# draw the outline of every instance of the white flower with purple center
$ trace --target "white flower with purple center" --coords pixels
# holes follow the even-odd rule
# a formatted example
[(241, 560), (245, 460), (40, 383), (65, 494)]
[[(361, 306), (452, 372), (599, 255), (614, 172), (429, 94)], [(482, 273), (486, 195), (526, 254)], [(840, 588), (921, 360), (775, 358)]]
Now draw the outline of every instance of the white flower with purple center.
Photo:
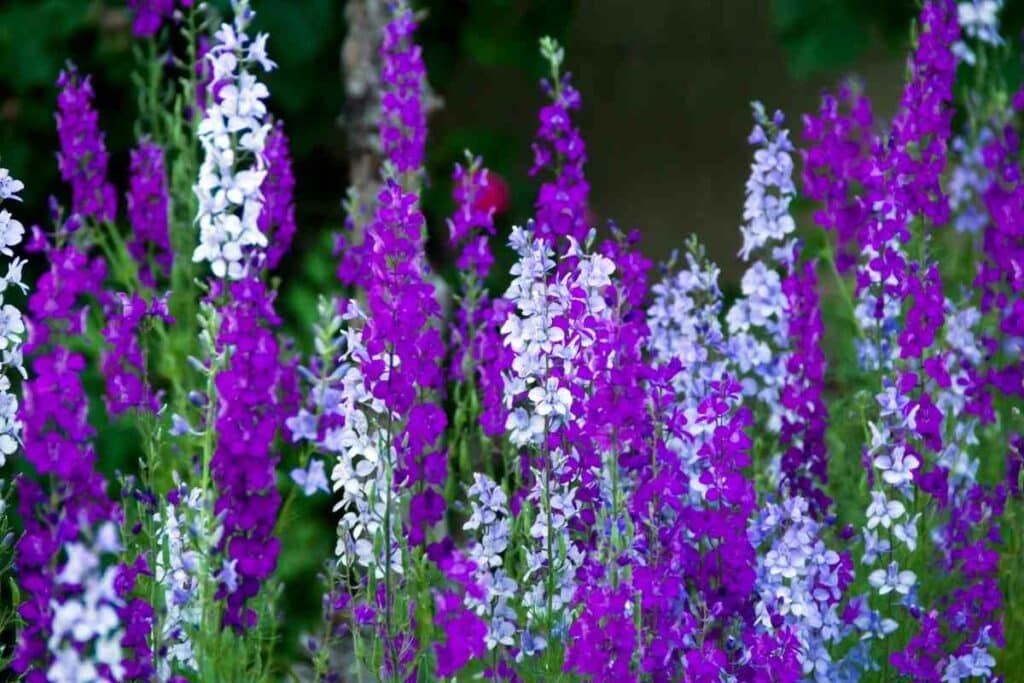
[(899, 487), (906, 485), (913, 481), (913, 473), (920, 465), (920, 459), (914, 454), (907, 452), (906, 446), (898, 445), (888, 453), (877, 455), (874, 459), (874, 464), (881, 472), (882, 479), (888, 484)]
[(906, 511), (905, 505), (901, 501), (888, 499), (882, 491), (871, 491), (872, 501), (867, 510), (867, 527), (870, 531), (879, 525), (888, 530), (896, 520), (902, 518)]
[(222, 527), (216, 527), (211, 540), (204, 528), (204, 521), (211, 518), (213, 505), (209, 494), (197, 487), (192, 489), (176, 481), (175, 488), (178, 503), (168, 503), (154, 516), (160, 548), (154, 561), (154, 580), (164, 591), (164, 614), (158, 639), (166, 654), (157, 661), (160, 680), (167, 680), (175, 667), (194, 672), (198, 670), (193, 644), (201, 621), (202, 609), (198, 599), (198, 591), (204, 570), (218, 584), (232, 592), (231, 579), (222, 572), (215, 573), (209, 558), (218, 538), (223, 534)]
[(918, 513), (904, 523), (898, 523), (893, 525), (893, 534), (896, 539), (900, 541), (911, 551), (916, 550), (918, 542), (918, 523), (921, 517), (921, 513)]
[[(389, 465), (396, 462), (396, 446), (388, 441), (384, 424), (388, 416), (384, 402), (370, 391), (362, 366), (371, 359), (360, 334), (367, 318), (355, 301), (349, 301), (341, 313), (337, 302), (325, 299), (319, 305), (319, 318), (315, 328), (318, 352), (327, 367), (325, 377), (307, 368), (301, 373), (313, 384), (307, 399), (311, 409), (302, 408), (286, 422), (294, 437), (312, 441), (331, 465), (329, 490), (325, 479), (326, 463), (320, 458), (313, 457), (304, 469), (295, 469), (290, 476), (306, 495), (331, 490), (337, 495), (333, 510), (342, 513), (338, 521), (335, 553), (346, 567), (357, 565), (369, 569), (378, 577), (384, 576), (388, 565), (398, 574), (404, 572), (399, 544), (400, 515), (391, 515), (389, 528), (385, 524), (388, 494), (391, 490)], [(331, 426), (319, 433), (316, 415)]]
[(901, 595), (908, 595), (918, 579), (916, 574), (909, 570), (900, 570), (897, 562), (891, 562), (886, 569), (875, 569), (868, 577), (869, 584), (878, 590), (880, 595), (886, 595), (894, 591)]
[(516, 613), (509, 603), (514, 599), (518, 589), (516, 582), (508, 576), (502, 567), (503, 563), (502, 553), (508, 548), (511, 534), (509, 523), (508, 499), (503, 489), (486, 475), (475, 473), (473, 485), (467, 490), (471, 508), (471, 516), (464, 525), (464, 530), (472, 532), (475, 539), (469, 547), (469, 557), (476, 565), (475, 580), (486, 592), (482, 599), (469, 594), (464, 598), (466, 606), (488, 621), (488, 630), (485, 641), (489, 650), (501, 645), (511, 646), (515, 643), (516, 625)]
[(747, 532), (754, 547), (768, 547), (767, 552), (758, 552), (756, 588), (759, 599), (755, 605), (758, 626), (771, 632), (783, 625), (795, 636), (800, 644), (798, 655), (806, 673), (817, 672), (816, 680), (835, 680), (836, 664), (832, 660), (826, 645), (840, 641), (849, 633), (850, 627), (842, 621), (838, 612), (841, 557), (821, 540), (822, 525), (808, 514), (808, 504), (801, 496), (784, 500), (781, 504), (766, 502)]
[(0, 211), (0, 253), (9, 257), (14, 255), (11, 247), (21, 243), (25, 231), (23, 226), (18, 220), (14, 219), (6, 209)]
[(746, 222), (741, 228), (743, 243), (740, 253), (741, 258), (748, 260), (753, 252), (772, 242), (782, 241), (795, 230), (795, 223), (789, 211), (789, 206), (796, 192), (792, 177), (794, 165), (791, 154), (794, 149), (787, 130), (779, 128), (782, 122), (781, 113), (776, 113), (773, 119), (768, 119), (761, 104), (755, 101), (754, 105), (757, 122), (749, 138), (750, 143), (761, 146), (755, 153), (746, 187), (746, 198), (744, 206), (744, 218)]
[(589, 250), (594, 237), (592, 233), (585, 245), (571, 240), (565, 258), (573, 267), (558, 273), (553, 248), (543, 240), (532, 238), (532, 224), (526, 229), (515, 227), (509, 242), (519, 255), (511, 270), (513, 278), (504, 296), (516, 305), (500, 328), (503, 342), (512, 352), (511, 370), (504, 373), (503, 400), (509, 411), (506, 425), (515, 446), (541, 446), (545, 435), (556, 431), (574, 419), (573, 387), (583, 382), (578, 372), (588, 361), (587, 350), (592, 347), (596, 338), (596, 328), (611, 315), (605, 299), (605, 290), (611, 286), (615, 265), (610, 259)]
[(543, 386), (533, 387), (528, 393), (529, 400), (533, 402), (536, 414), (542, 417), (553, 416), (557, 418), (567, 418), (572, 405), (572, 394), (567, 388), (560, 386), (557, 378), (548, 378)]
[(568, 626), (569, 610), (564, 608), (572, 602), (576, 588), (576, 573), (583, 561), (583, 554), (569, 535), (568, 520), (576, 516), (579, 510), (575, 497), (574, 483), (561, 481), (570, 455), (557, 450), (551, 456), (551, 464), (547, 469), (533, 468), (534, 485), (527, 498), (536, 514), (528, 532), (534, 542), (527, 549), (525, 581), (530, 581), (530, 588), (522, 598), (522, 605), (526, 609), (527, 621), (521, 640), (522, 648), (534, 647), (539, 650), (546, 648), (546, 640), (531, 638), (530, 633), (539, 624), (554, 622), (553, 632), (564, 633)]
[(21, 202), (21, 198), (16, 195), (25, 188), (23, 182), (11, 176), (9, 170), (5, 168), (0, 168), (0, 201), (11, 199)]

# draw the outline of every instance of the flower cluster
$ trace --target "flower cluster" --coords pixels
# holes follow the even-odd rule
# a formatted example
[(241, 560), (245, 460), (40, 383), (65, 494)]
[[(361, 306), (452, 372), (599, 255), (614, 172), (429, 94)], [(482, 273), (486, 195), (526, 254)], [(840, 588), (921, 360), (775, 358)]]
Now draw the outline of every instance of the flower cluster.
[(822, 399), (826, 361), (819, 345), (823, 333), (814, 262), (800, 263), (801, 249), (790, 236), (795, 226), (788, 207), (797, 190), (793, 182), (793, 147), (779, 111), (769, 120), (761, 104), (754, 103), (755, 127), (749, 141), (758, 146), (748, 184), (744, 216), (748, 222), (741, 230), (744, 240), (740, 255), (744, 260), (757, 256), (740, 281), (742, 295), (728, 312), (731, 358), (748, 394), (754, 396), (767, 412), (766, 425), (770, 431), (779, 431), (783, 448), (779, 462), (780, 485), (793, 495), (803, 496), (818, 513), (827, 508), (829, 500), (820, 487), (827, 480), (827, 459), (824, 441), (828, 415)]
[(89, 546), (79, 542), (66, 543), (63, 550), (66, 558), (55, 578), (58, 590), (72, 586), (77, 588), (76, 593), (62, 601), (51, 600), (52, 618), (48, 646), (54, 657), (46, 673), (46, 680), (56, 683), (76, 683), (80, 681), (123, 680), (125, 675), (120, 642), (123, 634), (117, 609), (121, 602), (115, 586), (119, 570), (116, 566), (103, 566), (104, 556), (116, 558), (121, 550), (117, 529), (113, 523), (105, 522), (97, 530)]
[(975, 234), (980, 232), (986, 225), (989, 219), (983, 203), (980, 199), (993, 181), (992, 172), (985, 164), (985, 150), (992, 142), (994, 135), (990, 128), (984, 128), (973, 138), (969, 140), (961, 135), (954, 138), (950, 146), (957, 160), (950, 174), (948, 185), (951, 209), (954, 213), (954, 227), (958, 232)]
[(413, 39), (417, 26), (412, 10), (400, 3), (394, 10), (391, 19), (386, 25), (380, 50), (382, 61), (381, 78), (382, 84), (380, 142), (385, 155), (400, 174), (419, 173), (423, 166), (426, 132), (426, 108), (424, 103), (426, 79), (426, 72), (420, 48)]
[[(21, 672), (56, 655), (48, 645), (53, 610), (52, 601), (64, 598), (53, 564), (63, 544), (78, 539), (80, 526), (90, 527), (111, 520), (116, 512), (106, 495), (106, 479), (96, 470), (96, 453), (90, 441), (95, 432), (87, 420), (88, 403), (81, 377), (87, 363), (81, 354), (71, 352), (61, 343), (84, 333), (80, 296), (98, 294), (97, 287), (106, 274), (102, 260), (91, 259), (72, 245), (57, 247), (39, 233), (30, 246), (41, 249), (49, 261), (49, 270), (39, 279), (28, 302), (32, 334), (25, 350), (33, 354), (29, 380), (22, 385), (24, 401), (20, 411), (26, 460), (41, 476), (53, 476), (59, 485), (55, 492), (56, 508), (35, 482), (23, 478), (19, 483), (19, 511), (27, 529), (17, 545), (16, 569), (23, 584), (34, 586), (29, 599), (18, 608), (25, 625), (20, 634), (13, 667)], [(61, 521), (56, 526), (51, 516)]]
[[(701, 429), (698, 419), (698, 407), (712, 385), (724, 379), (729, 366), (727, 360), (727, 338), (721, 321), (722, 295), (718, 281), (720, 272), (717, 266), (706, 258), (700, 246), (693, 242), (686, 255), (687, 265), (652, 287), (653, 299), (648, 309), (647, 321), (650, 329), (649, 346), (655, 363), (671, 369), (674, 399), (691, 433)], [(676, 439), (668, 445), (678, 451), (687, 466), (693, 463), (695, 450), (689, 440)]]
[(276, 67), (266, 53), (267, 34), (259, 34), (251, 40), (246, 32), (254, 14), (245, 0), (233, 0), (234, 19), (232, 24), (222, 24), (206, 57), (212, 67), (212, 78), (207, 87), (206, 111), (197, 131), (204, 157), (194, 190), (198, 203), (199, 244), (192, 255), (195, 262), (208, 261), (216, 278), (244, 278), (250, 260), (254, 257), (248, 248), (268, 246), (267, 235), (261, 230), (260, 217), (265, 201), (261, 187), (268, 172), (268, 162), (265, 149), (271, 126), (267, 121), (266, 99), (270, 93), (252, 70), (257, 66), (268, 73)]
[[(372, 197), (351, 195), (337, 273), (347, 292), (320, 296), (312, 339), (295, 336), (277, 312), (279, 268), (296, 235), (295, 177), (283, 122), (271, 119), (257, 71), (270, 71), (266, 35), (246, 35), (255, 15), (246, 0), (232, 0), (233, 17), (206, 42), (214, 5), (133, 0), (136, 36), (161, 38), (160, 65), (187, 76), (151, 84), (145, 106), (173, 105), (140, 121), (121, 226), (89, 79), (66, 70), (58, 103), (59, 167), (73, 198), (68, 214), (51, 201), (52, 233), (34, 226), (25, 246), (44, 262), (31, 291), (22, 281), (24, 225), (0, 206), (0, 251), (11, 260), (0, 284), (0, 467), (18, 459), (16, 542), (0, 499), (0, 552), (11, 546), (18, 585), (17, 624), (10, 669), (28, 681), (262, 680), (283, 676), (333, 681), (353, 669), (387, 680), (814, 682), (904, 679), (937, 683), (1008, 676), (1022, 653), (1020, 579), (1011, 565), (1021, 532), (1024, 370), (1024, 191), (1018, 130), (1024, 95), (1008, 98), (990, 69), (1001, 51), (997, 0), (923, 1), (904, 93), (891, 123), (880, 125), (859, 85), (845, 84), (803, 120), (803, 150), (776, 114), (754, 103), (753, 154), (740, 227), (742, 274), (734, 297), (695, 237), (658, 270), (639, 252), (639, 234), (590, 226), (585, 145), (571, 115), (582, 105), (555, 41), (540, 42), (549, 67), (530, 175), (543, 174), (532, 217), (507, 238), (515, 261), (507, 274), (494, 271), (508, 188), (474, 156), (456, 167), (447, 248), (431, 252), (420, 190), (426, 186), (427, 82), (415, 11), (400, 1), (370, 19), (380, 24), (380, 169)], [(309, 662), (284, 660), (297, 648), (276, 646), (279, 614), (290, 635), (289, 606), (277, 603), (322, 536), (311, 512), (319, 507), (337, 523), (322, 569), (322, 621), (298, 648)], [(807, 201), (820, 232), (806, 240), (793, 207)], [(0, 168), (0, 201), (18, 200), (23, 185)], [(953, 100), (957, 71), (970, 79), (963, 119)], [(197, 199), (198, 246), (179, 244)], [(451, 289), (432, 257), (454, 261), (458, 282)], [(113, 433), (138, 463), (103, 452)], [(174, 40), (162, 28), (189, 13)], [(197, 279), (190, 258), (213, 272)], [(106, 400), (89, 402), (96, 383)]]
[[(212, 542), (214, 546), (223, 529), (219, 527), (210, 539), (205, 538), (201, 522), (202, 512), (209, 512), (212, 503), (200, 488), (190, 489), (184, 484), (178, 483), (168, 495), (166, 504), (154, 513), (159, 546), (154, 563), (154, 581), (163, 588), (163, 612), (158, 640), (162, 653), (157, 672), (161, 680), (168, 680), (174, 670), (198, 671), (194, 641), (201, 625), (202, 613), (199, 603), (200, 583), (203, 579), (205, 546)], [(226, 561), (220, 576), (234, 580), (236, 561)]]
[(759, 511), (750, 529), (751, 541), (758, 547), (765, 546), (769, 549), (758, 556), (757, 579), (758, 602), (756, 606), (758, 624), (771, 631), (784, 627), (789, 628), (799, 643), (799, 657), (805, 676), (816, 681), (849, 680), (857, 675), (855, 657), (848, 654), (843, 662), (834, 661), (828, 646), (842, 642), (851, 631), (851, 625), (842, 619), (840, 606), (853, 577), (850, 556), (830, 550), (822, 540), (823, 527), (810, 513), (807, 501), (799, 497), (791, 497), (779, 504), (768, 502)]
[(472, 532), (475, 540), (468, 550), (469, 557), (476, 565), (475, 580), (485, 593), (481, 596), (466, 595), (466, 604), (487, 621), (486, 645), (488, 650), (492, 650), (499, 645), (512, 646), (517, 630), (517, 615), (512, 605), (517, 594), (518, 586), (503, 567), (504, 563), (503, 555), (509, 546), (511, 531), (509, 523), (508, 499), (503, 489), (486, 475), (475, 473), (473, 485), (466, 490), (473, 512), (463, 526), (464, 530)]
[(474, 274), (478, 278), (485, 278), (493, 263), (493, 256), (490, 249), (490, 239), (495, 233), (494, 221), (496, 206), (487, 204), (483, 201), (489, 188), (497, 182), (478, 158), (470, 158), (468, 166), (456, 165), (453, 175), (453, 199), (458, 207), (448, 222), (450, 244), (459, 251), (457, 266), (462, 271)]
[[(421, 48), (415, 43), (414, 35), (418, 25), (413, 12), (404, 1), (392, 5), (380, 47), (381, 73), (381, 109), (379, 143), (387, 161), (384, 175), (393, 174), (389, 179), (412, 199), (424, 161), (426, 134), (425, 88), (427, 83)], [(345, 285), (358, 285), (369, 290), (377, 278), (371, 271), (371, 261), (380, 255), (380, 245), (373, 242), (372, 225), (365, 225), (367, 233), (360, 244), (357, 235), (341, 235), (338, 240), (338, 248), (341, 258), (338, 269), (339, 278)], [(363, 220), (376, 218), (374, 201), (380, 202), (380, 197), (356, 197), (357, 203), (366, 203), (358, 209), (364, 216), (355, 216), (351, 210), (347, 223), (349, 228), (362, 227)], [(416, 244), (422, 237), (416, 234)]]
[(579, 92), (572, 86), (570, 75), (561, 73), (561, 66), (564, 59), (564, 52), (554, 41), (542, 40), (542, 54), (549, 63), (551, 71), (550, 80), (543, 81), (543, 87), (552, 102), (542, 108), (539, 115), (540, 123), (533, 148), (534, 160), (530, 173), (535, 175), (546, 169), (555, 170), (555, 177), (541, 185), (535, 205), (537, 237), (552, 242), (562, 237), (569, 237), (582, 242), (589, 231), (587, 216), (590, 187), (583, 170), (586, 160), (585, 145), (579, 130), (572, 123), (571, 112), (579, 108), (581, 103)]
[[(24, 235), (24, 226), (6, 209), (0, 209), (0, 252), (8, 257), (7, 271), (0, 279), (0, 467), (4, 466), (6, 459), (18, 449), (21, 439), (21, 423), (18, 416), (19, 406), (18, 396), (12, 391), (11, 372), (15, 373), (22, 379), (28, 377), (23, 364), (22, 347), (26, 330), (21, 310), (4, 299), (19, 290), (23, 293), (27, 292), (27, 287), (22, 280), (22, 272), (25, 262), (22, 258), (15, 256), (12, 248), (20, 244)], [(7, 200), (21, 201), (18, 194), (24, 187), (22, 182), (10, 176), (8, 169), (0, 168), (0, 205)]]
[(172, 258), (169, 229), (168, 182), (163, 148), (148, 140), (143, 140), (131, 154), (130, 177), (130, 188), (126, 198), (128, 216), (132, 229), (132, 237), (128, 244), (129, 252), (140, 265), (139, 277), (146, 285), (153, 286), (158, 275), (167, 276), (170, 271)]
[(225, 623), (244, 629), (255, 625), (256, 614), (245, 606), (275, 569), (281, 541), (273, 536), (280, 499), (276, 484), (275, 435), (283, 425), (280, 407), (281, 369), (279, 347), (270, 327), (280, 322), (273, 310), (273, 297), (259, 280), (251, 277), (228, 285), (224, 292), (230, 301), (224, 309), (216, 344), (228, 355), (228, 366), (216, 374), (215, 383), (220, 404), (214, 427), (218, 436), (217, 449), (210, 464), (219, 494), (214, 507), (215, 514), (223, 514), (224, 548), (227, 560), (236, 562), (237, 576), (220, 584), (227, 603)]
[[(313, 414), (304, 408), (287, 423), (294, 439), (314, 441), (318, 451), (335, 460), (331, 473), (332, 488), (339, 497), (334, 507), (342, 513), (338, 523), (337, 555), (346, 566), (358, 565), (382, 575), (388, 566), (396, 573), (402, 573), (402, 563), (397, 551), (397, 517), (385, 519), (385, 507), (390, 490), (389, 471), (395, 461), (393, 448), (382, 454), (381, 444), (386, 443), (381, 425), (389, 418), (385, 405), (368, 390), (362, 366), (369, 358), (358, 333), (366, 317), (353, 301), (339, 311), (328, 305), (322, 307), (324, 349), (327, 360), (332, 363), (313, 384), (309, 395)], [(381, 543), (391, 550), (380, 551)], [(385, 522), (388, 533), (383, 534)]]
[(108, 415), (116, 416), (130, 409), (141, 409), (156, 413), (160, 407), (159, 396), (153, 393), (147, 378), (147, 360), (140, 341), (140, 330), (153, 318), (159, 318), (169, 324), (174, 322), (167, 309), (167, 299), (156, 298), (149, 304), (136, 293), (130, 296), (119, 291), (107, 308), (107, 324), (103, 331), (104, 339), (110, 348), (103, 350), (101, 365), (107, 386), (106, 398)]
[(259, 229), (267, 238), (269, 243), (266, 250), (266, 269), (273, 269), (280, 263), (281, 259), (289, 249), (297, 228), (293, 198), (295, 182), (293, 172), (288, 140), (282, 121), (277, 121), (267, 135), (264, 152), (267, 164), (267, 171), (261, 189), (265, 203), (259, 213), (258, 223)]
[(865, 184), (871, 169), (866, 157), (874, 142), (873, 126), (874, 122), (870, 101), (856, 84), (844, 83), (835, 95), (825, 93), (817, 116), (809, 114), (804, 116), (803, 137), (808, 144), (801, 152), (803, 157), (802, 190), (807, 197), (825, 205), (814, 211), (814, 220), (821, 227), (834, 233), (836, 266), (842, 272), (848, 271), (857, 261), (859, 244), (871, 207), (863, 202), (856, 192), (857, 187)]
[(580, 379), (575, 370), (578, 362), (596, 340), (595, 327), (600, 319), (608, 315), (608, 306), (602, 295), (603, 289), (611, 284), (610, 277), (616, 264), (600, 254), (585, 252), (574, 239), (565, 258), (577, 266), (563, 277), (556, 272), (555, 253), (550, 245), (527, 230), (514, 228), (509, 242), (520, 258), (511, 271), (513, 278), (504, 296), (516, 304), (516, 311), (508, 317), (502, 328), (504, 342), (515, 354), (511, 369), (505, 379), (505, 404), (511, 410), (507, 423), (510, 441), (517, 446), (544, 446), (548, 435), (574, 420), (573, 404), (581, 395)]
[(103, 133), (99, 130), (98, 115), (92, 103), (95, 94), (89, 77), (82, 78), (73, 65), (60, 73), (57, 85), (61, 90), (58, 98), (57, 127), (61, 151), (58, 155), (58, 163), (62, 179), (70, 184), (72, 192), (71, 212), (83, 218), (90, 217), (100, 221), (114, 221), (117, 211), (116, 191), (107, 176), (109, 158)]
[[(1003, 7), (1003, 0), (967, 0), (957, 3), (957, 18), (965, 38), (970, 38), (974, 43), (997, 47), (1004, 43), (999, 31), (999, 15)], [(953, 52), (961, 60), (970, 65), (976, 64), (978, 57), (973, 48), (964, 40), (958, 40), (952, 47)]]

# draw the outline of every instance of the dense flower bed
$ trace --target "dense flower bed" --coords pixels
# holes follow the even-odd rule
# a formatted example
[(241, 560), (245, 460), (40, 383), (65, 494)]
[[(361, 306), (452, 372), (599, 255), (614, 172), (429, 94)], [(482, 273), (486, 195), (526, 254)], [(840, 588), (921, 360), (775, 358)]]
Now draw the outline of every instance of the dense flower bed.
[[(681, 239), (681, 252), (656, 268), (638, 249), (639, 234), (591, 224), (584, 142), (572, 116), (583, 105), (554, 40), (540, 41), (548, 67), (531, 174), (540, 179), (533, 215), (507, 236), (514, 262), (507, 278), (495, 277), (496, 213), (506, 210), (507, 186), (471, 153), (453, 173), (455, 211), (446, 226), (458, 278), (446, 288), (426, 257), (427, 225), (420, 207), (427, 129), (427, 77), (410, 6), (394, 3), (380, 39), (379, 184), (373, 196), (349, 195), (345, 233), (337, 238), (338, 290), (322, 294), (318, 321), (304, 338), (289, 338), (275, 305), (278, 267), (297, 232), (286, 124), (272, 115), (262, 74), (274, 69), (267, 34), (253, 34), (249, 0), (233, 0), (227, 19), (187, 0), (132, 0), (135, 35), (171, 55), (140, 80), (139, 136), (122, 212), (89, 78), (69, 65), (57, 83), (58, 164), (71, 204), (52, 200), (51, 225), (26, 229), (5, 207), (0, 213), (0, 248), (8, 267), (0, 282), (0, 466), (15, 472), (13, 487), (0, 484), (0, 572), (14, 579), (16, 603), (0, 613), (17, 640), (0, 651), (0, 665), (27, 681), (457, 680), (546, 681), (1011, 681), (1024, 660), (1022, 468), (1024, 461), (1024, 197), (1019, 129), (1024, 90), (1013, 96), (991, 65), (1009, 53), (997, 27), (1001, 1), (926, 0), (922, 5), (902, 96), (891, 120), (878, 121), (860, 85), (845, 83), (797, 122), (754, 102), (750, 170), (741, 225), (743, 274), (737, 297), (723, 295), (718, 269), (695, 239)], [(282, 525), (301, 498), (330, 507), (338, 529), (321, 574), (322, 623), (300, 643), (278, 642)], [(95, 440), (97, 415), (130, 427), (141, 461), (112, 477)], [(0, 168), (0, 200), (10, 205), (31, 189)], [(20, 247), (43, 269), (29, 288)], [(104, 399), (91, 406), (87, 385), (100, 376)]]

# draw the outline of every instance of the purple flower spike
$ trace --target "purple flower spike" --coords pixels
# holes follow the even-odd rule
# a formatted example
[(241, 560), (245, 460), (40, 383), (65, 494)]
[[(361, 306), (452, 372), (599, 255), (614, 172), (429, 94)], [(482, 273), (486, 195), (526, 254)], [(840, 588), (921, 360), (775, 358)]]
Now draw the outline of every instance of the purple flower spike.
[(274, 269), (288, 251), (296, 231), (295, 212), (293, 197), (295, 184), (288, 139), (281, 121), (277, 121), (268, 133), (264, 150), (267, 166), (267, 174), (261, 187), (264, 203), (260, 213), (258, 225), (261, 232), (267, 235), (269, 243), (265, 253), (267, 269)]
[[(158, 33), (163, 25), (173, 14), (175, 7), (175, 0), (128, 0), (128, 7), (135, 12), (135, 18), (132, 27), (133, 34), (137, 37), (153, 37)], [(184, 6), (190, 5), (190, 0), (184, 0), (180, 3)]]
[(132, 230), (132, 237), (128, 245), (129, 251), (139, 264), (141, 278), (146, 285), (154, 287), (158, 275), (165, 277), (169, 274), (173, 257), (170, 244), (168, 206), (168, 182), (163, 148), (145, 139), (131, 154), (130, 177), (130, 189), (126, 197), (128, 215)]
[(280, 499), (275, 476), (277, 458), (272, 450), (276, 435), (284, 424), (280, 404), (281, 370), (278, 344), (269, 326), (280, 323), (273, 310), (273, 297), (256, 276), (230, 284), (230, 302), (224, 311), (218, 346), (232, 346), (228, 368), (216, 375), (216, 388), (221, 405), (216, 422), (218, 446), (211, 465), (219, 494), (215, 506), (215, 514), (224, 514), (224, 547), (228, 561), (236, 562), (236, 586), (222, 585), (221, 596), (226, 599), (225, 624), (243, 632), (255, 625), (256, 613), (246, 605), (275, 569), (281, 541), (273, 536)]
[(89, 77), (81, 78), (73, 65), (60, 73), (57, 85), (62, 90), (57, 99), (58, 110), (56, 117), (60, 148), (58, 162), (62, 179), (70, 184), (72, 189), (72, 212), (84, 216), (89, 216), (99, 220), (112, 221), (116, 218), (117, 202), (115, 189), (107, 178), (108, 155), (105, 144), (105, 137), (99, 128), (97, 113), (93, 106), (94, 93)]

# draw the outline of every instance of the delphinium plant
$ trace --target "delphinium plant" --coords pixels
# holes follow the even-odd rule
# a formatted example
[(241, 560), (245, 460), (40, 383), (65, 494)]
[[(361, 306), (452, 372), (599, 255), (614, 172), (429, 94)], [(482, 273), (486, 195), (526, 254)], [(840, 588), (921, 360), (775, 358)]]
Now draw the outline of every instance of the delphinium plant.
[[(1024, 660), (1024, 435), (1024, 204), (1019, 129), (1024, 93), (1011, 91), (1002, 74), (1014, 42), (999, 35), (1000, 2), (928, 0), (921, 5), (902, 97), (890, 121), (880, 121), (862, 84), (845, 82), (799, 123), (755, 101), (738, 257), (745, 267), (736, 297), (724, 296), (719, 271), (697, 239), (680, 237), (680, 251), (656, 267), (640, 252), (641, 235), (591, 218), (586, 146), (574, 117), (582, 102), (557, 41), (539, 42), (547, 69), (530, 174), (539, 180), (533, 210), (505, 235), (496, 219), (503, 182), (472, 152), (452, 171), (454, 212), (439, 231), (430, 231), (420, 201), (427, 184), (428, 79), (416, 32), (422, 17), (405, 1), (386, 4), (375, 88), (379, 178), (349, 190), (335, 251), (338, 286), (322, 292), (311, 329), (287, 328), (276, 307), (279, 275), (297, 229), (289, 139), (263, 77), (275, 68), (273, 38), (253, 30), (257, 2), (133, 1), (138, 119), (133, 150), (108, 149), (89, 76), (68, 63), (57, 81), (58, 168), (68, 191), (51, 199), (49, 223), (26, 230), (7, 208), (0, 209), (0, 251), (9, 261), (0, 289), (0, 469), (0, 592), (0, 634), (0, 667), (25, 681), (815, 681), (1009, 681)], [(288, 536), (317, 509), (334, 521), (317, 581), (298, 587), (320, 598), (320, 621), (293, 643), (281, 556), (303, 551)], [(426, 246), (440, 231), (457, 275), (445, 283)], [(11, 206), (28, 189), (0, 168), (0, 200)], [(117, 429), (129, 456), (113, 461), (98, 429)], [(110, 178), (110, 160), (124, 152), (129, 175), (123, 196)], [(41, 273), (29, 288), (22, 278), (25, 251)], [(508, 273), (495, 272), (502, 241), (513, 259)]]

